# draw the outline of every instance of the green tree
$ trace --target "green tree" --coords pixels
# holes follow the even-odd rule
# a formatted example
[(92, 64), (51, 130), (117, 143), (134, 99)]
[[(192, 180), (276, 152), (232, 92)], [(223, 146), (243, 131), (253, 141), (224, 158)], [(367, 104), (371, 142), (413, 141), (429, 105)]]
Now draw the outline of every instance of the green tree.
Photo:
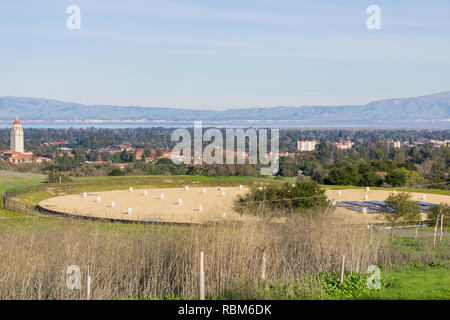
[(382, 185), (382, 178), (374, 172), (373, 171), (369, 171), (361, 174), (361, 178), (359, 184), (361, 186), (379, 187), (380, 186)]
[(163, 156), (163, 154), (161, 150), (159, 149), (158, 148), (155, 152), (155, 157), (157, 158)]
[(152, 155), (152, 153), (150, 149), (144, 149), (143, 156), (144, 158), (151, 157)]
[(423, 184), (425, 180), (422, 174), (416, 171), (409, 170), (404, 168), (399, 168), (393, 170), (386, 175), (386, 182), (395, 187), (400, 186), (411, 186)]
[(63, 175), (62, 174), (58, 172), (57, 168), (53, 168), (50, 172), (47, 179), (47, 183), (51, 183), (68, 182), (72, 182), (72, 180), (69, 176)]
[(383, 212), (385, 213), (385, 217), (388, 222), (391, 229), (390, 234), (391, 241), (393, 237), (393, 231), (396, 224), (400, 223), (409, 222), (413, 223), (419, 221), (421, 217), (420, 214), (420, 206), (418, 203), (411, 201), (411, 195), (407, 193), (401, 192), (396, 195), (392, 194), (385, 200), (386, 204), (383, 208)]
[(106, 161), (112, 161), (113, 158), (111, 154), (107, 152), (103, 152), (102, 151), (101, 156), (102, 161), (108, 162)]
[(109, 172), (108, 175), (109, 176), (123, 176), (126, 174), (119, 168), (115, 168)]
[(358, 172), (356, 166), (346, 165), (344, 166), (335, 166), (330, 169), (326, 182), (333, 185), (355, 185), (361, 180), (361, 176)]
[(444, 159), (436, 159), (433, 163), (431, 167), (431, 179), (434, 181), (438, 182), (445, 181), (448, 175), (448, 167), (446, 167)]
[(234, 204), (235, 209), (241, 213), (247, 213), (253, 215), (265, 217), (283, 216), (290, 215), (294, 213), (298, 214), (307, 212), (311, 213), (311, 208), (314, 214), (324, 211), (316, 209), (325, 208), (328, 204), (324, 189), (316, 183), (310, 181), (308, 182), (298, 182), (294, 184), (286, 183), (281, 185), (277, 184), (270, 184), (263, 187), (254, 187), (246, 195), (238, 197)]
[(430, 212), (428, 214), (428, 219), (430, 219), (434, 221), (436, 221), (438, 215), (440, 220), (442, 214), (444, 216), (443, 225), (447, 227), (450, 223), (450, 207), (448, 204), (444, 203), (440, 203), (440, 204), (435, 206), (431, 208)]
[(286, 157), (280, 157), (279, 170), (278, 175), (286, 177), (293, 177), (298, 175), (298, 167), (294, 160), (290, 158)]

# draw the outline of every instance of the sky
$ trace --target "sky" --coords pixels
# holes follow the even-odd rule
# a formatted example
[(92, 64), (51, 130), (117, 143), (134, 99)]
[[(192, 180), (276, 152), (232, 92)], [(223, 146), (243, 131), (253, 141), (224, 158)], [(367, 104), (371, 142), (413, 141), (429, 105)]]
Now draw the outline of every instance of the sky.
[[(125, 1), (107, 0), (0, 0), (0, 96), (16, 96), (54, 99), (77, 103), (155, 107), (177, 107), (219, 110), (246, 107), (365, 104), (374, 100), (417, 96), (450, 90), (450, 1), (382, 0), (311, 1), (291, 0), (129, 0)], [(80, 6), (81, 30), (70, 30), (65, 23), (70, 15), (66, 13), (68, 5)], [(370, 4), (380, 7), (381, 29), (367, 29), (366, 21), (370, 15), (365, 11)]]

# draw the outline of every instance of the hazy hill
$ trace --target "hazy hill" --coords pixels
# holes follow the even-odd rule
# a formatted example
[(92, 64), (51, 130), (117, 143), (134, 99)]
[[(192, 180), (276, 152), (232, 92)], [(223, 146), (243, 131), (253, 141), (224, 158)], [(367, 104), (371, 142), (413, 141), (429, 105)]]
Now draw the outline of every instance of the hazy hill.
[(390, 99), (371, 102), (366, 105), (324, 106), (281, 107), (236, 109), (222, 111), (206, 110), (198, 110), (128, 106), (87, 105), (44, 99), (17, 97), (0, 97), (0, 120), (10, 120), (16, 117), (27, 120), (83, 120), (90, 119), (113, 120), (147, 120), (190, 121), (195, 120), (216, 121), (239, 120), (301, 120), (378, 121), (439, 120), (450, 119), (450, 91), (418, 97), (399, 99)]

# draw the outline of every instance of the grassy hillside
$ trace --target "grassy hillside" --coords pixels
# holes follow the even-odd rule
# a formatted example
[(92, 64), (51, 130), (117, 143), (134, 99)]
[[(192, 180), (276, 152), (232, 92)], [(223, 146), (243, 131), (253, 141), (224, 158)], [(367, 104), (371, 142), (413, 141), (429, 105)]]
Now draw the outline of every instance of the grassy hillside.
[(390, 282), (389, 286), (384, 290), (376, 291), (358, 298), (362, 299), (372, 299), (391, 300), (395, 299), (410, 300), (419, 300), (450, 299), (450, 267), (441, 265), (435, 266), (431, 265), (415, 265), (411, 266), (405, 270), (393, 271), (389, 271), (385, 273), (385, 278)]
[[(450, 299), (449, 284), (450, 236), (446, 232), (443, 242), (432, 248), (432, 232), (421, 232), (414, 241), (414, 230), (402, 230), (391, 244), (386, 232), (381, 229), (374, 232), (373, 241), (369, 243), (369, 234), (364, 228), (339, 225), (328, 219), (293, 219), (286, 225), (266, 223), (233, 224), (227, 223), (198, 226), (143, 225), (73, 220), (61, 217), (36, 217), (0, 210), (0, 299), (84, 299), (85, 289), (72, 291), (65, 288), (66, 269), (70, 264), (78, 265), (84, 273), (87, 262), (91, 264), (94, 299), (163, 299), (198, 298), (198, 256), (200, 251), (205, 251), (206, 265), (207, 297), (213, 299)], [(34, 202), (54, 192), (81, 192), (88, 187), (92, 190), (137, 187), (142, 184), (158, 186), (185, 185), (227, 185), (261, 183), (265, 180), (228, 177), (209, 178), (187, 176), (165, 177), (93, 178), (75, 181), (71, 186), (62, 184), (37, 195), (20, 196)], [(365, 271), (370, 264), (381, 265), (384, 279), (382, 291), (367, 291)], [(35, 184), (43, 180), (43, 176), (16, 176), (0, 175), (0, 187), (23, 187), (30, 183)], [(337, 281), (342, 253), (347, 255), (346, 280), (342, 286)], [(260, 280), (262, 250), (266, 255), (267, 281)]]

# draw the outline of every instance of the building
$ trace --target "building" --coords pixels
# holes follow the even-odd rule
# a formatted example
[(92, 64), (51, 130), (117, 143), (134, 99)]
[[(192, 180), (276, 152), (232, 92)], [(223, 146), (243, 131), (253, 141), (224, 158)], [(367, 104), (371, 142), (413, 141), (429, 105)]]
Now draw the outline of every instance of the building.
[(355, 142), (349, 141), (344, 141), (346, 142), (332, 143), (331, 144), (339, 149), (344, 150), (351, 149), (353, 147), (354, 143)]
[(432, 147), (448, 147), (450, 143), (450, 140), (432, 140), (428, 141), (434, 146)]
[(33, 152), (19, 152), (12, 150), (7, 150), (2, 152), (1, 156), (3, 160), (16, 164), (23, 163), (28, 163), (33, 161)]
[(400, 148), (401, 146), (401, 141), (387, 140), (385, 142), (384, 140), (384, 145), (388, 148)]
[(20, 120), (16, 119), (13, 124), (13, 128), (11, 129), (10, 136), (10, 144), (11, 150), (5, 150), (0, 153), (0, 158), (4, 160), (15, 164), (22, 163), (26, 163), (33, 162), (34, 155), (33, 152), (24, 152), (24, 134), (22, 126)]
[(319, 143), (316, 141), (298, 141), (297, 143), (297, 147), (298, 151), (302, 152), (309, 151), (314, 151), (316, 146)]
[(85, 161), (86, 165), (87, 164), (99, 165), (108, 164), (108, 162), (100, 160), (96, 160), (98, 161)]
[(22, 126), (20, 121), (16, 118), (16, 119), (13, 124), (13, 128), (11, 129), (10, 136), (10, 148), (11, 150), (19, 153), (23, 153), (24, 151), (24, 134)]
[(136, 150), (136, 148), (134, 148), (128, 145), (113, 145), (106, 148), (103, 148), (98, 151), (102, 152), (106, 152), (112, 155), (114, 154), (123, 152), (125, 150), (128, 152), (135, 152)]
[(48, 157), (47, 157), (40, 156), (36, 157), (35, 161), (36, 163), (51, 162), (52, 160), (52, 159)]

